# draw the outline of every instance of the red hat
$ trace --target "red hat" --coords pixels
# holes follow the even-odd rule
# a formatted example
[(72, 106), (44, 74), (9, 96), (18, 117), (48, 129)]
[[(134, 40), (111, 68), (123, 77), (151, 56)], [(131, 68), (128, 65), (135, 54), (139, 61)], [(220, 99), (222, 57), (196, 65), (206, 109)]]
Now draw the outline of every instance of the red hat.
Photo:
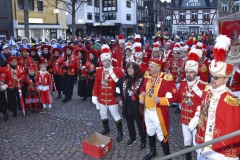
[(38, 50), (37, 48), (31, 48), (29, 51), (29, 52), (34, 51), (35, 51), (37, 54)]
[(57, 50), (59, 54), (62, 54), (63, 51), (61, 49), (57, 48), (53, 48), (52, 50), (52, 54), (54, 54)]
[(199, 65), (200, 58), (202, 57), (202, 50), (198, 49), (191, 49), (188, 55), (188, 58), (185, 65), (185, 70), (188, 69), (188, 68), (193, 70), (197, 73), (198, 73)]
[(86, 54), (87, 52), (87, 50), (79, 49), (75, 49), (74, 53), (76, 54), (74, 55), (78, 55), (78, 51), (79, 52)]
[(153, 46), (153, 50), (156, 51), (160, 50), (159, 49), (159, 43), (157, 42), (155, 42)]
[(180, 43), (176, 43), (174, 46), (173, 51), (178, 51), (178, 53), (179, 53), (181, 45), (180, 47)]
[(231, 44), (231, 40), (225, 35), (221, 35), (216, 38), (216, 43), (213, 49), (213, 54), (214, 60), (212, 60), (210, 65), (209, 68), (211, 74), (219, 74), (228, 77), (230, 77), (232, 72), (234, 68), (234, 66), (225, 62), (227, 54), (229, 50), (229, 48)]
[(35, 71), (36, 69), (34, 65), (32, 65), (28, 67), (28, 71), (33, 70)]
[(125, 44), (125, 42), (124, 37), (121, 33), (118, 37), (119, 44)]
[(44, 48), (48, 48), (49, 52), (50, 51), (52, 47), (49, 45), (44, 44), (44, 45), (41, 46), (41, 50), (44, 50)]
[(29, 49), (28, 49), (24, 47), (20, 49), (19, 52), (25, 51), (29, 52)]
[(9, 63), (11, 62), (9, 61), (12, 61), (14, 59), (19, 60), (21, 58), (14, 56), (9, 57), (6, 61)]
[(126, 51), (128, 49), (132, 51), (132, 45), (129, 41), (129, 44), (128, 42), (125, 48)]
[(149, 61), (149, 64), (152, 64), (156, 66), (162, 66), (162, 61), (158, 59), (154, 59), (152, 57)]
[(135, 42), (140, 42), (140, 40), (141, 38), (139, 34), (136, 34), (135, 37)]
[(135, 49), (135, 57), (138, 58), (142, 58), (143, 54), (140, 46), (136, 46)]
[(111, 60), (112, 61), (111, 51), (108, 45), (103, 45), (101, 48), (101, 56), (100, 54), (101, 61), (107, 60)]
[(92, 54), (90, 53), (94, 54), (95, 57), (99, 58), (99, 56), (98, 51), (97, 51), (93, 49), (91, 50), (89, 50), (85, 53), (88, 55), (86, 55), (88, 58), (89, 54)]
[(69, 50), (74, 51), (75, 47), (73, 46), (65, 46), (64, 45), (63, 50), (65, 53), (67, 49), (71, 49)]

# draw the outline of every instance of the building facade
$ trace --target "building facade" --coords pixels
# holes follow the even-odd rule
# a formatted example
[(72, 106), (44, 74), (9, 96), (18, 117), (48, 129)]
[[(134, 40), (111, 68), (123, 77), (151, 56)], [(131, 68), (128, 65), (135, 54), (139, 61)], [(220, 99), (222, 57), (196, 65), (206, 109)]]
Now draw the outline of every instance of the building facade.
[(172, 0), (171, 2), (172, 16), (172, 33), (175, 35), (181, 36), (184, 34), (188, 34), (188, 35), (192, 32), (196, 32), (194, 33), (198, 35), (198, 33), (203, 32), (207, 33), (214, 34), (214, 22), (217, 17), (217, 0)]
[(13, 27), (12, 22), (13, 21), (12, 14), (12, 2), (10, 1), (0, 1), (1, 8), (0, 17), (0, 23), (1, 21), (0, 30), (0, 40), (5, 40), (14, 39)]
[(219, 4), (218, 2), (218, 18), (221, 18), (232, 14), (240, 11), (240, 0), (218, 0)]
[[(76, 25), (76, 36), (84, 37), (90, 35), (97, 35), (101, 34), (107, 36), (113, 37), (121, 33), (125, 35), (125, 36), (129, 35), (137, 30), (136, 13), (136, 0), (128, 0), (124, 1), (116, 0), (87, 0), (87, 3), (83, 3), (79, 8), (76, 13), (76, 19), (75, 17)], [(67, 24), (69, 29), (68, 32), (72, 32), (71, 27), (72, 21), (72, 17), (69, 13), (67, 16)]]
[[(61, 37), (62, 39), (66, 39), (66, 31), (67, 27), (66, 22), (66, 13), (67, 12), (56, 9), (59, 6), (53, 6), (49, 5), (46, 1), (40, 0), (28, 0), (29, 4), (29, 35), (33, 38), (38, 42), (42, 40), (44, 41), (48, 41), (52, 39), (53, 38), (57, 38)], [(13, 22), (14, 33), (14, 37), (20, 36), (23, 37), (25, 36), (24, 31), (24, 5), (23, 0), (12, 0)], [(57, 5), (55, 1), (54, 3), (56, 5)]]

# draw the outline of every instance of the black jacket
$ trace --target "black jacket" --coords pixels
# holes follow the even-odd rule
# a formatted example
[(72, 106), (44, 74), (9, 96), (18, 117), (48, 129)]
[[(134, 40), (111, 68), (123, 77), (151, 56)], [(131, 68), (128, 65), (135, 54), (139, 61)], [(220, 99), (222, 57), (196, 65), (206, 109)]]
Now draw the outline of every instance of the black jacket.
[(123, 101), (122, 114), (125, 119), (126, 115), (126, 109), (127, 103), (131, 103), (133, 107), (135, 115), (135, 118), (138, 119), (140, 115), (143, 115), (144, 107), (143, 105), (139, 103), (139, 100), (140, 88), (143, 82), (144, 77), (138, 78), (140, 79), (135, 80), (134, 85), (134, 91), (132, 95), (133, 99), (129, 102), (126, 100), (126, 96), (129, 96), (127, 92), (127, 87), (128, 79), (126, 75), (119, 79), (115, 87), (115, 95), (116, 101), (117, 103), (122, 100)]

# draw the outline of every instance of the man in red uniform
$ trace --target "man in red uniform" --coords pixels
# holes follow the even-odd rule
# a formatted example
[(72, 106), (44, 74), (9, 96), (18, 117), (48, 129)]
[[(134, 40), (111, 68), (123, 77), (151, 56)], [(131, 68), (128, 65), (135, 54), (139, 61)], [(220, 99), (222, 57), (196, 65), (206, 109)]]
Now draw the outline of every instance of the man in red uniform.
[(112, 67), (111, 62), (111, 54), (110, 49), (107, 45), (103, 45), (101, 51), (102, 53), (100, 57), (103, 65), (103, 69), (102, 67), (98, 68), (96, 72), (96, 76), (93, 89), (92, 98), (92, 102), (96, 105), (97, 109), (100, 109), (100, 114), (103, 124), (104, 129), (101, 133), (102, 135), (106, 134), (110, 132), (109, 125), (109, 121), (107, 113), (108, 108), (113, 117), (115, 121), (118, 132), (117, 142), (121, 141), (123, 136), (122, 127), (122, 122), (121, 117), (118, 111), (118, 105), (116, 102), (114, 94), (115, 86), (119, 78), (120, 78), (124, 75), (121, 69)]
[(18, 51), (20, 52), (19, 62), (18, 60), (18, 65), (24, 67), (24, 68), (26, 71), (27, 72), (28, 67), (31, 66), (35, 65), (33, 58), (28, 55), (29, 51), (27, 48), (22, 48)]
[(144, 160), (150, 160), (151, 158), (156, 156), (156, 140), (155, 133), (162, 145), (165, 156), (166, 155), (170, 154), (169, 143), (168, 144), (169, 134), (169, 104), (176, 100), (177, 95), (177, 91), (175, 85), (172, 75), (167, 73), (161, 72), (162, 61), (155, 59), (150, 59), (149, 64), (150, 72), (149, 70), (150, 76), (145, 77), (143, 83), (140, 89), (140, 93), (139, 100), (141, 104), (145, 104), (145, 112), (144, 114), (148, 137), (149, 137), (150, 153), (144, 157)]
[[(225, 62), (225, 58), (229, 50), (231, 42), (230, 38), (229, 38), (224, 35), (220, 35), (216, 40), (216, 43), (213, 52), (214, 59), (210, 65), (211, 81), (209, 89), (205, 90), (201, 100), (202, 102), (200, 106), (198, 106), (195, 115), (192, 119), (189, 124), (189, 129), (192, 130), (197, 126), (196, 141), (197, 144), (201, 144), (208, 141), (212, 140), (240, 129), (240, 115), (239, 117), (240, 110), (239, 99), (230, 92), (226, 86), (226, 85), (233, 70), (234, 66)], [(213, 144), (197, 150), (198, 156), (198, 160), (204, 160), (208, 159), (215, 160), (238, 160), (238, 156), (240, 149), (240, 136), (236, 136)]]
[(21, 89), (23, 85), (26, 81), (27, 74), (23, 67), (18, 65), (18, 57), (13, 56), (8, 59), (9, 64), (5, 67), (3, 69), (4, 79), (3, 81), (8, 85), (7, 92), (8, 106), (10, 111), (13, 111), (13, 116), (16, 117), (17, 115), (17, 106), (19, 110), (20, 108), (21, 110), (20, 98), (18, 90), (19, 88)]
[[(46, 70), (47, 67), (45, 63), (41, 63), (40, 66), (40, 70), (37, 74), (36, 77), (36, 81), (37, 89), (40, 93), (40, 101), (43, 105), (43, 111), (51, 111), (52, 105), (52, 97), (50, 93), (52, 89), (52, 83), (51, 76)], [(47, 107), (48, 104), (48, 109)]]
[(143, 54), (141, 50), (141, 47), (140, 46), (136, 46), (135, 49), (135, 61), (139, 67), (141, 74), (142, 72), (143, 76), (148, 67), (148, 63), (144, 63), (143, 60)]
[[(186, 80), (183, 80), (180, 85), (179, 90), (181, 105), (181, 115), (182, 131), (184, 140), (184, 144), (185, 148), (191, 147), (193, 141), (193, 145), (195, 145), (195, 140), (196, 128), (192, 131), (189, 130), (188, 125), (190, 121), (194, 116), (194, 114), (198, 106), (201, 105), (201, 99), (203, 92), (203, 91), (205, 87), (206, 89), (207, 85), (206, 83), (201, 81), (201, 80), (196, 79), (196, 76), (198, 72), (199, 67), (199, 63), (200, 57), (198, 56), (199, 52), (203, 52), (200, 50), (196, 49), (192, 49), (188, 55), (188, 58), (186, 62), (185, 67)], [(192, 160), (191, 153), (190, 151), (189, 153), (185, 154), (186, 160)]]
[(198, 49), (201, 49), (203, 52), (202, 58), (200, 60), (199, 65), (200, 63), (198, 75), (201, 78), (199, 79), (205, 82), (208, 82), (210, 73), (209, 68), (209, 64), (210, 66), (211, 61), (210, 59), (206, 57), (207, 49), (207, 48), (206, 44), (204, 44), (200, 42), (199, 41), (196, 45), (197, 50)]

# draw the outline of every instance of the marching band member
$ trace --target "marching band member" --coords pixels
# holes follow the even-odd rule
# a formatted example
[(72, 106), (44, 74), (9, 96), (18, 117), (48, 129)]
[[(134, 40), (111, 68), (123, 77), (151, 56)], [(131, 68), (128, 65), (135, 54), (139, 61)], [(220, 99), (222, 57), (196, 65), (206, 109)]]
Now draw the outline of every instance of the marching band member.
[(103, 68), (101, 67), (97, 69), (96, 74), (92, 96), (92, 102), (96, 105), (97, 109), (100, 109), (100, 114), (103, 124), (104, 129), (100, 133), (104, 135), (110, 132), (109, 125), (109, 121), (107, 113), (108, 108), (109, 109), (111, 114), (113, 117), (115, 121), (118, 133), (117, 142), (121, 141), (123, 136), (122, 127), (122, 122), (121, 117), (118, 110), (118, 104), (116, 103), (114, 94), (115, 86), (118, 80), (124, 75), (121, 69), (112, 67), (111, 62), (111, 56), (110, 49), (107, 45), (103, 45), (101, 49), (102, 53), (100, 57), (103, 64)]
[(34, 63), (34, 64), (36, 71), (40, 71), (40, 65), (41, 61), (40, 57), (38, 53), (38, 49), (36, 48), (32, 48), (29, 50), (30, 54), (29, 52), (29, 57), (31, 57), (33, 59)]
[(47, 64), (47, 70), (50, 74), (52, 72), (51, 57), (52, 55), (50, 51), (51, 51), (51, 46), (49, 45), (42, 45), (41, 48), (42, 54), (40, 55), (41, 63), (43, 63)]
[(149, 64), (150, 72), (149, 70), (150, 76), (145, 77), (143, 84), (140, 88), (140, 92), (139, 101), (140, 103), (145, 105), (145, 111), (144, 115), (147, 132), (149, 139), (150, 153), (144, 157), (144, 160), (150, 160), (151, 158), (156, 156), (156, 140), (155, 133), (162, 145), (165, 156), (166, 155), (170, 154), (169, 143), (168, 144), (169, 134), (169, 104), (176, 100), (177, 92), (174, 80), (172, 75), (161, 71), (162, 61), (157, 59), (150, 59)]
[(50, 73), (47, 72), (47, 64), (45, 63), (41, 63), (40, 66), (40, 70), (37, 74), (36, 76), (36, 80), (37, 90), (39, 91), (40, 95), (40, 102), (42, 103), (43, 107), (43, 111), (51, 111), (52, 105), (52, 97), (50, 93), (52, 90), (52, 81)]
[[(196, 111), (198, 106), (202, 104), (201, 99), (204, 89), (208, 87), (207, 83), (203, 82), (202, 81), (197, 79), (196, 76), (199, 70), (199, 64), (200, 58), (202, 55), (202, 51), (198, 49), (192, 49), (188, 55), (188, 57), (184, 67), (185, 72), (186, 76), (186, 80), (181, 81), (180, 87), (179, 88), (179, 92), (180, 96), (179, 96), (181, 104), (181, 115), (182, 131), (184, 140), (184, 144), (185, 148), (191, 147), (193, 142), (193, 145), (197, 145), (195, 144), (195, 140), (196, 128), (192, 131), (189, 130), (188, 125), (190, 121), (194, 116), (195, 111)], [(185, 156), (186, 160), (192, 160), (191, 153), (191, 152), (185, 154)]]
[(31, 49), (31, 45), (30, 47), (29, 40), (25, 37), (23, 38), (22, 38), (20, 47), (19, 48), (19, 49), (24, 48)]
[(4, 120), (7, 121), (8, 121), (9, 117), (7, 112), (7, 108), (8, 106), (5, 94), (5, 90), (6, 90), (8, 86), (4, 83), (5, 79), (5, 75), (4, 70), (0, 65), (0, 102), (1, 100), (0, 107), (0, 112), (2, 112), (4, 117)]
[(51, 47), (53, 48), (57, 48), (62, 49), (61, 45), (58, 44), (56, 39), (52, 39), (50, 42)]
[[(204, 91), (201, 99), (202, 103), (198, 106), (194, 116), (191, 120), (189, 124), (189, 129), (192, 131), (197, 125), (196, 142), (197, 144), (201, 144), (208, 141), (212, 140), (227, 134), (231, 133), (240, 129), (240, 115), (239, 117), (240, 110), (239, 99), (230, 92), (226, 85), (229, 79), (234, 68), (234, 66), (225, 62), (225, 59), (229, 50), (229, 46), (231, 45), (231, 39), (223, 35), (221, 35), (216, 38), (216, 43), (213, 50), (213, 55), (214, 59), (210, 65), (211, 80), (210, 87)], [(240, 149), (240, 135), (234, 137), (226, 139), (221, 141), (197, 150), (198, 155), (197, 158), (199, 160), (211, 159), (212, 160), (239, 160), (238, 156)]]
[(130, 43), (128, 43), (125, 48), (125, 57), (124, 55), (125, 59), (123, 63), (123, 68), (125, 71), (127, 64), (127, 63), (131, 62), (135, 62), (134, 57), (132, 51), (133, 47), (132, 49), (133, 45), (132, 47)]
[(13, 117), (16, 117), (17, 115), (17, 109), (21, 109), (20, 97), (19, 94), (18, 89), (21, 88), (26, 81), (27, 74), (23, 67), (18, 65), (18, 59), (20, 58), (13, 56), (11, 56), (7, 61), (9, 64), (5, 67), (3, 69), (3, 73), (5, 78), (4, 81), (8, 86), (7, 91), (7, 95), (8, 105), (9, 111), (13, 111)]
[(78, 58), (73, 54), (75, 49), (74, 46), (65, 46), (63, 49), (63, 50), (65, 54), (63, 60), (64, 60), (66, 65), (65, 64), (62, 68), (66, 71), (64, 71), (64, 75), (63, 84), (65, 84), (63, 88), (63, 93), (65, 94), (65, 98), (61, 101), (64, 102), (64, 103), (70, 101), (72, 98), (74, 82), (74, 78), (76, 73), (77, 73), (78, 67)]
[(143, 62), (143, 54), (140, 46), (136, 46), (135, 49), (135, 62), (138, 66), (141, 73), (144, 75), (144, 74), (148, 67), (148, 64), (144, 63)]
[(33, 66), (34, 65), (34, 61), (33, 58), (28, 55), (29, 51), (29, 49), (22, 47), (24, 48), (22, 48), (18, 51), (20, 52), (20, 56), (18, 61), (18, 65), (24, 67), (24, 68), (26, 71), (27, 72), (28, 72), (28, 68), (29, 66)]

